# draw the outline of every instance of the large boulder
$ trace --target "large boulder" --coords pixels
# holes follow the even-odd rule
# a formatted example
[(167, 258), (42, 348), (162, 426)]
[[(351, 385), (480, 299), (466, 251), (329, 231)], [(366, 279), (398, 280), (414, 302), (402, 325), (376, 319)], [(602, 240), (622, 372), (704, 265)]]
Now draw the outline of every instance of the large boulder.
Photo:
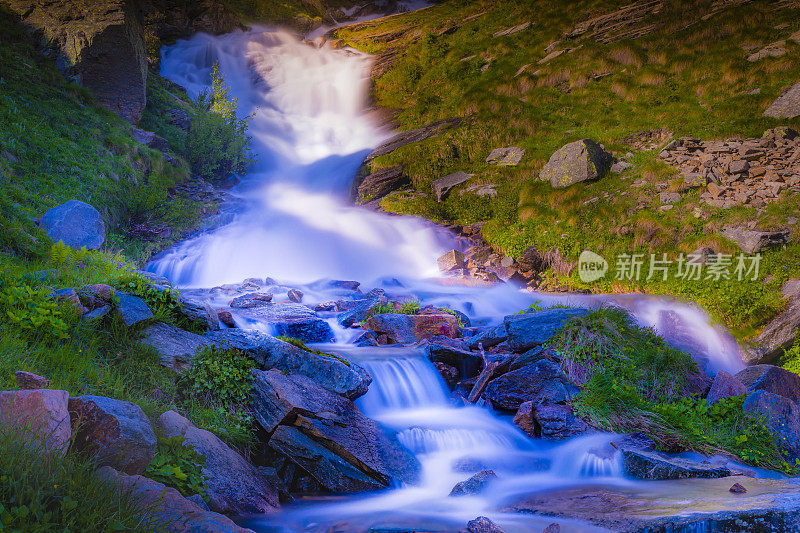
[(788, 90), (780, 96), (765, 110), (764, 115), (771, 118), (792, 118), (800, 116), (800, 80)]
[(457, 483), (450, 492), (450, 496), (457, 496), (478, 494), (484, 490), (488, 484), (498, 477), (493, 470), (485, 470), (475, 474), (467, 480)]
[(753, 230), (740, 226), (727, 226), (721, 232), (722, 236), (731, 240), (737, 244), (743, 253), (748, 254), (756, 254), (769, 248), (783, 245), (791, 242), (791, 232), (787, 229), (772, 231), (765, 231)]
[(517, 411), (523, 402), (532, 401), (534, 405), (544, 403), (564, 403), (572, 399), (579, 391), (578, 387), (571, 383), (558, 364), (547, 360), (540, 360), (534, 364), (507, 373), (490, 381), (482, 395), (497, 409), (509, 411)]
[(156, 446), (156, 438), (149, 420), (140, 407), (133, 403), (104, 397), (87, 395), (69, 399), (69, 411), (73, 427), (76, 432), (73, 447), (92, 456), (95, 463), (99, 466), (109, 466), (129, 474), (138, 474), (144, 472), (153, 459)]
[(125, 293), (117, 292), (117, 300), (115, 304), (116, 310), (119, 317), (127, 327), (132, 327), (153, 318), (153, 314), (146, 303), (141, 298)]
[(361, 204), (374, 200), (379, 199), (411, 183), (402, 166), (393, 166), (391, 167), (379, 169), (363, 177), (357, 189), (357, 202)]
[(178, 373), (182, 373), (190, 367), (195, 356), (199, 351), (208, 346), (219, 346), (219, 343), (212, 340), (205, 336), (195, 334), (161, 322), (157, 322), (144, 329), (141, 343), (152, 348), (159, 354), (162, 365)]
[(713, 478), (726, 477), (732, 475), (731, 470), (724, 466), (718, 466), (667, 455), (656, 451), (650, 451), (627, 449), (621, 449), (623, 471), (630, 477), (637, 479), (656, 480), (695, 478)]
[(794, 373), (777, 366), (767, 365), (756, 365), (748, 367), (736, 374), (736, 378), (746, 387), (748, 392), (760, 390), (783, 396), (795, 402), (800, 402), (800, 376)]
[(532, 401), (527, 401), (521, 404), (513, 420), (516, 425), (530, 437), (560, 440), (569, 438), (589, 432), (591, 428), (582, 420), (575, 416), (573, 408), (569, 405), (553, 404), (536, 404)]
[(486, 349), (493, 347), (504, 342), (508, 339), (508, 333), (504, 323), (494, 326), (487, 327), (481, 330), (474, 336), (466, 340), (467, 346), (472, 350), (478, 349), (481, 346)]
[(70, 247), (76, 249), (84, 248), (91, 250), (99, 249), (105, 241), (105, 225), (99, 212), (89, 204), (76, 200), (71, 200), (49, 210), (41, 217), (39, 223), (53, 242), (61, 242)]
[(293, 302), (270, 302), (261, 306), (236, 310), (237, 315), (257, 323), (270, 326), (276, 336), (285, 336), (299, 339), (305, 342), (316, 343), (333, 341), (335, 336), (329, 324), (324, 320), (316, 315), (314, 311), (301, 304)]
[(62, 456), (66, 453), (71, 438), (70, 419), (67, 407), (68, 392), (60, 390), (22, 390), (0, 392), (0, 431), (5, 431), (5, 427), (13, 427), (23, 428), (25, 432), (30, 432), (32, 441), (43, 440), (48, 450), (57, 455)]
[(745, 400), (743, 407), (745, 412), (765, 417), (768, 429), (775, 435), (775, 440), (779, 448), (788, 454), (787, 458), (790, 463), (794, 463), (795, 459), (800, 459), (800, 410), (797, 403), (783, 396), (763, 390), (755, 390)]
[(438, 336), (455, 337), (458, 333), (457, 319), (454, 315), (447, 313), (408, 315), (392, 313), (371, 316), (366, 324), (369, 329), (380, 335), (385, 334), (389, 343), (413, 344), (422, 340)]
[(776, 362), (793, 343), (800, 330), (800, 297), (795, 296), (790, 301), (786, 308), (766, 325), (750, 346), (745, 347), (743, 351), (743, 358), (747, 364), (772, 363)]
[(252, 513), (267, 513), (275, 510), (279, 503), (277, 491), (258, 473), (257, 469), (212, 433), (194, 426), (191, 422), (174, 411), (167, 411), (158, 418), (157, 424), (166, 437), (184, 436), (184, 444), (192, 447), (200, 455), (205, 456), (205, 463), (203, 467), (210, 507), (214, 512), (239, 514)]
[(130, 493), (143, 507), (151, 512), (159, 525), (158, 531), (166, 533), (253, 533), (252, 530), (239, 527), (227, 517), (207, 510), (190, 500), (183, 497), (177, 490), (140, 475), (127, 475), (107, 466), (99, 469), (97, 475), (102, 479), (118, 488), (119, 493)]
[(139, 121), (146, 102), (145, 94), (147, 69), (143, 30), (139, 2), (132, 0), (53, 0), (46, 2), (34, 0), (5, 0), (4, 3), (21, 16), (24, 23), (41, 34), (60, 55), (58, 63), (69, 74), (77, 77), (82, 85), (92, 90), (100, 103), (126, 120), (135, 123)]
[(710, 406), (726, 398), (739, 396), (747, 393), (747, 387), (735, 377), (721, 369), (715, 376), (710, 389), (706, 397), (707, 403)]
[(417, 459), (395, 441), (389, 439), (375, 422), (364, 416), (352, 402), (321, 387), (304, 375), (287, 375), (273, 371), (255, 371), (253, 405), (257, 421), (270, 436), (269, 446), (286, 457), (326, 489), (335, 492), (346, 492), (381, 489), (398, 482), (414, 484), (418, 479), (420, 468)]
[(435, 363), (442, 363), (450, 366), (458, 370), (459, 374), (463, 378), (469, 378), (479, 375), (483, 369), (484, 363), (483, 359), (479, 354), (460, 349), (451, 345), (439, 342), (433, 342), (428, 345), (427, 350), (428, 356), (431, 361)]
[(211, 341), (242, 350), (250, 356), (262, 370), (278, 369), (282, 372), (307, 376), (323, 388), (351, 399), (357, 398), (366, 393), (372, 380), (371, 376), (364, 368), (353, 362), (338, 356), (320, 354), (309, 352), (281, 340), (259, 332), (230, 329), (209, 333), (205, 336)]
[(524, 352), (547, 341), (572, 318), (584, 316), (590, 312), (585, 309), (563, 309), (559, 308), (527, 313), (520, 315), (512, 315), (504, 317), (504, 324), (507, 330), (509, 347), (516, 352)]
[(610, 167), (614, 158), (593, 140), (585, 139), (567, 144), (553, 154), (548, 162), (540, 172), (540, 179), (550, 182), (554, 188), (563, 188), (579, 182), (596, 179), (602, 176)]

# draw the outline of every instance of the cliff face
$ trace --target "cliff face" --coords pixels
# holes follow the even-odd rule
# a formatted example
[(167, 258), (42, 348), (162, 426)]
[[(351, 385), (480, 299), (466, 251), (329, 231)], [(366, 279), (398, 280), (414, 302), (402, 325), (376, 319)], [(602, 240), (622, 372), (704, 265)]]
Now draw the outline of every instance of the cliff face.
[(146, 62), (142, 19), (138, 4), (133, 0), (105, 0), (101, 2), (90, 0), (2, 0), (14, 11), (20, 15), (24, 24), (42, 34), (48, 45), (58, 51), (60, 69), (76, 77), (80, 83), (93, 91), (101, 104), (131, 122), (138, 122), (145, 104)]

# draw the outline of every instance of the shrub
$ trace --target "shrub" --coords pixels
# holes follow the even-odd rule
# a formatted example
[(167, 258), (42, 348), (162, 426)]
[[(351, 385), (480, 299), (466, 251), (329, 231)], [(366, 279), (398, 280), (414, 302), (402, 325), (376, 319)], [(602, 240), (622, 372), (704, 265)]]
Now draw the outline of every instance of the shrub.
[(7, 320), (30, 336), (39, 335), (56, 339), (66, 339), (69, 328), (68, 318), (62, 308), (53, 300), (49, 298), (50, 291), (46, 289), (34, 289), (27, 285), (14, 285), (14, 281), (0, 278), (0, 309)]
[(210, 91), (204, 91), (199, 97), (196, 103), (196, 109), (186, 143), (186, 155), (195, 173), (209, 180), (215, 181), (223, 179), (232, 173), (241, 173), (253, 162), (250, 150), (251, 137), (247, 133), (250, 117), (239, 120), (236, 115), (237, 99), (229, 99), (229, 88), (225, 83), (217, 65), (213, 66), (212, 73), (212, 86)]
[(158, 320), (173, 324), (184, 329), (193, 329), (194, 325), (183, 313), (183, 306), (180, 301), (178, 291), (168, 288), (156, 288), (150, 280), (135, 272), (129, 271), (116, 277), (111, 283), (114, 288), (139, 297), (146, 303)]
[(207, 500), (205, 478), (202, 472), (202, 468), (205, 463), (205, 456), (200, 455), (191, 447), (183, 444), (184, 439), (183, 435), (167, 438), (159, 437), (155, 455), (146, 472), (147, 477), (174, 488), (186, 497), (198, 494)]
[(251, 372), (254, 367), (254, 363), (250, 357), (240, 350), (234, 349), (222, 349), (211, 346), (203, 349), (195, 357), (190, 369), (181, 376), (179, 385), (185, 397), (189, 399), (208, 402), (215, 401), (225, 405), (239, 405), (248, 403), (252, 389), (252, 381)]

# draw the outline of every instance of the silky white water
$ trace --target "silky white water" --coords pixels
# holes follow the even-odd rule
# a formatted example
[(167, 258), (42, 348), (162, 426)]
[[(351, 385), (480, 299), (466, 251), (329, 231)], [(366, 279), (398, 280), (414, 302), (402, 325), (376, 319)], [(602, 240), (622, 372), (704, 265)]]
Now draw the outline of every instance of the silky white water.
[[(526, 292), (509, 285), (476, 288), (443, 283), (435, 261), (445, 251), (459, 245), (453, 236), (420, 219), (380, 214), (352, 206), (348, 195), (354, 175), (365, 155), (389, 135), (367, 115), (370, 58), (355, 51), (313, 47), (289, 32), (260, 29), (217, 37), (199, 34), (163, 51), (162, 74), (197, 95), (209, 85), (211, 67), (217, 62), (238, 103), (240, 116), (253, 116), (250, 128), (257, 162), (231, 192), (239, 201), (223, 208), (228, 216), (215, 227), (181, 243), (154, 260), (148, 267), (184, 288), (209, 288), (250, 278), (273, 278), (280, 286), (275, 293), (276, 300), (283, 299), (289, 287), (301, 288), (309, 305), (342, 297), (341, 293), (314, 282), (323, 279), (349, 279), (361, 281), (364, 288), (383, 287), (397, 298), (415, 298), (424, 303), (463, 311), (476, 324), (493, 324), (535, 302), (593, 307), (609, 302), (629, 309), (643, 325), (652, 326), (674, 344), (691, 352), (711, 372), (718, 369), (735, 371), (742, 366), (735, 341), (723, 331), (710, 325), (704, 312), (691, 305), (642, 295), (614, 296), (549, 295)], [(608, 434), (593, 435), (558, 444), (529, 440), (510, 423), (481, 407), (454, 405), (436, 369), (413, 348), (356, 349), (348, 346), (357, 332), (340, 328), (331, 317), (337, 339), (333, 348), (362, 363), (375, 378), (369, 392), (356, 403), (365, 413), (379, 422), (420, 459), (423, 469), (420, 486), (399, 488), (372, 495), (362, 495), (334, 503), (293, 506), (276, 516), (251, 520), (247, 526), (260, 531), (327, 531), (331, 524), (346, 523), (353, 525), (403, 524), (415, 527), (458, 528), (479, 514), (490, 516), (511, 532), (541, 529), (553, 521), (540, 517), (522, 517), (497, 511), (514, 496), (557, 487), (591, 483), (625, 484)], [(499, 476), (482, 496), (448, 497), (454, 484), (485, 468), (492, 468)], [(591, 527), (559, 520), (564, 525), (591, 532)]]

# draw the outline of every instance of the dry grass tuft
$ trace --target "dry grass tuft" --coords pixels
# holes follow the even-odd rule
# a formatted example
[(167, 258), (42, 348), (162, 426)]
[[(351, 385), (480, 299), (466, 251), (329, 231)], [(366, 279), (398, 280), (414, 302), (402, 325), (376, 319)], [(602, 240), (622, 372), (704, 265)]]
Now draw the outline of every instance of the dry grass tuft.
[(637, 68), (641, 67), (642, 63), (635, 51), (628, 47), (621, 47), (615, 49), (610, 52), (609, 57), (617, 63), (627, 66), (634, 66)]

